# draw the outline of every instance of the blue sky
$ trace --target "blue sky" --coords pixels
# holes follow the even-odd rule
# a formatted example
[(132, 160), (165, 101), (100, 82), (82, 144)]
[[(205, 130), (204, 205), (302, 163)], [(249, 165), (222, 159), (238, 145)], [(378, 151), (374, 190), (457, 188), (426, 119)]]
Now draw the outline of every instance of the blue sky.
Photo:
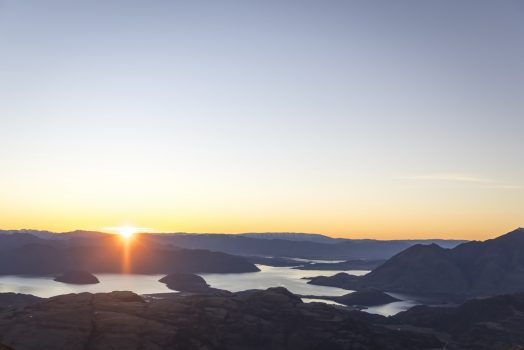
[(524, 137), (524, 1), (74, 1), (0, 0), (0, 161), (2, 165), (0, 180), (0, 225), (11, 228), (29, 227), (62, 230), (131, 224), (160, 230), (224, 232), (259, 231), (312, 231), (342, 236), (405, 237), (487, 237), (524, 224)]

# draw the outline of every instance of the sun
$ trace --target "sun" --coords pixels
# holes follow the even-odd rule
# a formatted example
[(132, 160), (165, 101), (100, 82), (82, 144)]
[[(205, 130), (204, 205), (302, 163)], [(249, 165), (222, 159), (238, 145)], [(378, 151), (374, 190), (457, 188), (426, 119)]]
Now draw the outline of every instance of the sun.
[(154, 229), (141, 227), (137, 227), (128, 225), (122, 225), (124, 226), (110, 227), (103, 227), (101, 230), (104, 232), (106, 232), (118, 235), (122, 240), (126, 241), (130, 241), (135, 235), (139, 233), (154, 232)]
[(128, 240), (132, 238), (134, 234), (135, 234), (138, 232), (138, 228), (130, 226), (120, 226), (122, 227), (117, 227), (115, 231), (120, 235), (123, 239)]

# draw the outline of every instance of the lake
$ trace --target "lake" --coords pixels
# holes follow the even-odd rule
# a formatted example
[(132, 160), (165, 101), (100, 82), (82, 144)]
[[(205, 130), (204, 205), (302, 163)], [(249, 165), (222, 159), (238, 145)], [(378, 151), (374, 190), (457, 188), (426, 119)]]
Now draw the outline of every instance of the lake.
[[(164, 293), (171, 292), (166, 286), (157, 281), (165, 275), (110, 274), (96, 274), (101, 283), (88, 285), (73, 285), (53, 281), (53, 276), (42, 277), (38, 276), (0, 276), (0, 293), (12, 292), (17, 293), (30, 294), (41, 297), (49, 297), (63, 294), (87, 292), (95, 293), (108, 292), (116, 290), (128, 290), (140, 294)], [(350, 292), (339, 288), (310, 285), (302, 278), (322, 275), (329, 276), (340, 272), (344, 272), (355, 275), (364, 275), (369, 271), (337, 271), (299, 270), (288, 267), (273, 267), (261, 265), (257, 265), (261, 271), (250, 273), (216, 274), (200, 274), (212, 287), (227, 290), (234, 292), (251, 289), (265, 289), (270, 287), (281, 286), (297, 294), (315, 296), (340, 296)], [(391, 315), (407, 309), (416, 304), (412, 301), (407, 300), (370, 308), (364, 311), (385, 315)], [(305, 302), (326, 302), (332, 304), (337, 303), (316, 299), (304, 299)], [(406, 298), (395, 294), (394, 296), (400, 299)]]

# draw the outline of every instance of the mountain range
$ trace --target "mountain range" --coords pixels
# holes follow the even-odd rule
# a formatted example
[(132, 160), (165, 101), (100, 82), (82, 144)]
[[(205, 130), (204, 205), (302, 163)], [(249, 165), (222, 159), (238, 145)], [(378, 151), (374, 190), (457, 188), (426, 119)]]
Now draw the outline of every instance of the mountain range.
[(343, 274), (311, 280), (313, 284), (319, 284), (337, 286), (343, 286), (348, 289), (356, 289), (372, 287), (385, 291), (419, 295), (441, 297), (445, 299), (456, 298), (463, 300), (469, 298), (490, 296), (524, 291), (524, 229), (520, 228), (496, 238), (484, 241), (474, 241), (461, 244), (451, 249), (446, 249), (434, 244), (412, 246), (391, 258), (366, 275), (359, 277)]
[(67, 239), (43, 239), (28, 233), (0, 234), (0, 274), (22, 274), (45, 275), (59, 273), (69, 270), (86, 270), (92, 272), (166, 273), (173, 272), (214, 273), (256, 272), (260, 270), (245, 258), (224, 253), (198, 249), (183, 249), (169, 245), (159, 244), (145, 237), (137, 237), (127, 248), (119, 236), (111, 235), (94, 235), (86, 237), (71, 236)]
[[(197, 249), (206, 249), (238, 255), (247, 256), (283, 257), (305, 259), (336, 260), (361, 259), (386, 259), (400, 252), (413, 245), (421, 243), (421, 241), (401, 240), (344, 239), (317, 235), (293, 233), (226, 234), (151, 234), (160, 242), (168, 243), (179, 247)], [(434, 243), (447, 247), (453, 247), (465, 241), (459, 240), (424, 240), (426, 244)]]
[(500, 237), (482, 242), (470, 242), (462, 244), (452, 249), (445, 249), (434, 244), (413, 246), (398, 254), (374, 270), (363, 278), (364, 283), (385, 290), (409, 293), (424, 294), (449, 294), (462, 295), (466, 298), (510, 293), (524, 291), (524, 229), (517, 229)]
[[(334, 260), (365, 259), (375, 260), (386, 259), (416, 244), (436, 244), (446, 248), (453, 247), (466, 241), (460, 240), (444, 240), (440, 239), (418, 240), (383, 240), (334, 238), (318, 234), (296, 233), (275, 233), (216, 234), (159, 233), (146, 233), (140, 234), (159, 244), (176, 246), (180, 248), (195, 249), (202, 249), (243, 256), (280, 257), (307, 259)], [(60, 240), (87, 239), (106, 236), (104, 232), (88, 231), (75, 231), (63, 233), (55, 233), (47, 231), (23, 230), (0, 231), (0, 236), (25, 233), (44, 239)]]

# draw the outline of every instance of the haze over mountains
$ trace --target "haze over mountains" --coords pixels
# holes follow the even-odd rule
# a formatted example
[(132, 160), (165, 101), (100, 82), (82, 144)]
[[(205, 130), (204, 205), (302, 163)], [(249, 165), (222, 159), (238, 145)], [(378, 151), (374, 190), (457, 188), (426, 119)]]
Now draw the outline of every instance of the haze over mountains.
[(10, 234), (0, 234), (0, 274), (50, 274), (59, 273), (69, 270), (86, 270), (92, 272), (133, 273), (205, 272), (212, 273), (255, 272), (259, 269), (244, 258), (224, 253), (193, 249), (182, 249), (168, 245), (159, 244), (145, 237), (137, 237), (136, 241), (126, 247), (120, 238), (114, 235), (98, 234), (91, 235), (75, 234), (68, 236), (64, 235), (59, 239), (45, 239), (34, 236), (28, 233), (14, 233)]
[[(260, 256), (334, 260), (361, 259), (386, 259), (413, 245), (422, 243), (427, 244), (435, 243), (443, 247), (453, 247), (466, 241), (460, 240), (443, 240), (439, 239), (421, 240), (385, 240), (332, 238), (324, 235), (299, 233), (256, 233), (234, 234), (197, 234), (175, 233), (145, 233), (139, 235), (162, 245), (172, 245), (180, 248), (209, 250), (244, 256)], [(62, 240), (94, 239), (106, 236), (103, 232), (77, 231), (57, 234), (47, 231), (23, 230), (5, 230), (0, 232), (0, 238), (4, 234), (15, 234), (26, 233), (43, 239)]]

